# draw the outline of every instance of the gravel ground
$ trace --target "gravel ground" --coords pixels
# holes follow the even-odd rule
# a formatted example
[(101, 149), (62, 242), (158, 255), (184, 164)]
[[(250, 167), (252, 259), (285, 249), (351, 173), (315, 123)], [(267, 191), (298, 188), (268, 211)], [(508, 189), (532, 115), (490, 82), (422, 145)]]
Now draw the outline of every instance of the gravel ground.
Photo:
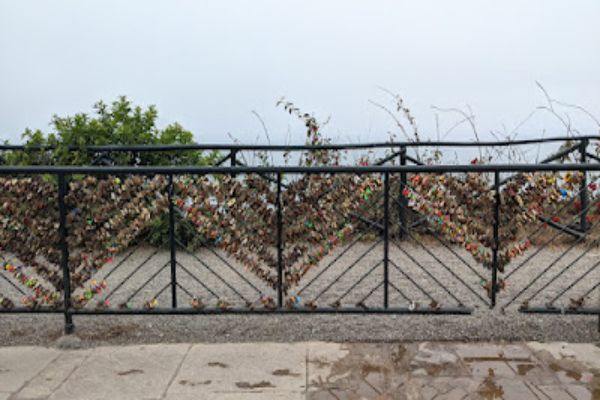
[[(489, 279), (490, 272), (474, 262), (470, 255), (457, 248), (450, 249), (425, 241), (423, 245), (413, 242), (389, 245), (390, 259), (396, 266), (390, 265), (390, 280), (402, 294), (390, 287), (390, 307), (404, 307), (415, 305), (427, 308), (432, 299), (444, 307), (454, 307), (461, 304), (474, 310), (471, 316), (376, 315), (297, 315), (137, 316), (75, 316), (77, 335), (90, 345), (129, 343), (177, 342), (300, 341), (312, 340), (333, 341), (522, 340), (589, 342), (600, 340), (597, 316), (523, 315), (516, 308), (531, 296), (530, 306), (542, 306), (558, 294), (562, 294), (554, 304), (558, 307), (568, 306), (570, 298), (577, 298), (591, 289), (600, 281), (600, 268), (596, 268), (570, 289), (572, 283), (600, 260), (600, 249), (577, 246), (559, 258), (569, 247), (563, 244), (541, 250), (533, 259), (526, 259), (538, 250), (533, 248), (506, 268), (509, 272), (524, 261), (523, 266), (507, 280), (507, 288), (498, 294), (498, 304), (494, 310), (489, 309), (481, 277)], [(383, 279), (383, 244), (361, 242), (349, 249), (342, 248), (322, 261), (319, 267), (312, 270), (292, 293), (300, 295), (305, 302), (316, 299), (319, 306), (327, 306), (339, 300), (343, 306), (351, 307), (366, 297), (364, 304), (374, 307), (382, 305), (383, 289), (379, 285)], [(193, 255), (178, 252), (178, 280), (185, 289), (211, 306), (216, 305), (216, 298), (207, 288), (219, 297), (241, 308), (247, 301), (256, 302), (261, 293), (276, 294), (225, 254), (203, 250)], [(125, 254), (102, 269), (96, 278), (101, 279), (108, 275), (111, 302), (114, 306), (128, 300), (154, 273), (158, 274), (129, 301), (137, 308), (163, 290), (158, 298), (161, 308), (170, 305), (168, 252), (140, 246), (116, 269)], [(61, 315), (4, 315), (0, 316), (0, 345), (25, 344), (51, 344), (62, 335), (63, 320)], [(586, 299), (586, 307), (600, 307), (600, 287), (596, 287)], [(178, 301), (183, 306), (188, 306), (191, 298), (179, 289)], [(4, 282), (0, 282), (0, 292), (19, 298)], [(502, 312), (502, 307), (532, 282), (531, 286)], [(223, 258), (232, 264), (233, 270), (224, 263)], [(184, 268), (199, 280), (191, 279)], [(117, 285), (131, 275), (121, 287)], [(302, 290), (314, 278), (314, 282)], [(146, 260), (144, 267), (137, 269)]]

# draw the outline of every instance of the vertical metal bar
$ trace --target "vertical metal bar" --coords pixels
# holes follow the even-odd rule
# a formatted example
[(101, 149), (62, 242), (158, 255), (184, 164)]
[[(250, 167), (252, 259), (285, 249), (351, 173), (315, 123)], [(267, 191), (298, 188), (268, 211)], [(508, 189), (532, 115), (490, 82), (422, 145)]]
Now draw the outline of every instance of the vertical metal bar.
[[(585, 233), (588, 227), (587, 218), (588, 199), (587, 176), (587, 171), (585, 170), (580, 171), (583, 175), (580, 187), (580, 198), (581, 208), (582, 212), (580, 218), (580, 230)], [(587, 155), (586, 155), (588, 143), (588, 139), (582, 139), (580, 146), (580, 161), (583, 165), (587, 163)]]
[(176, 252), (175, 229), (175, 219), (173, 199), (174, 189), (173, 176), (171, 173), (168, 178), (168, 191), (169, 213), (169, 238), (171, 275), (171, 286), (172, 308), (177, 308), (177, 289), (176, 266)]
[(499, 235), (500, 215), (500, 177), (499, 171), (494, 171), (494, 187), (495, 193), (494, 210), (493, 233), (492, 262), (492, 271), (491, 294), (491, 301), (490, 308), (494, 308), (496, 304), (496, 296), (498, 289), (497, 275), (498, 269), (498, 254), (500, 243)]
[[(399, 217), (400, 229), (399, 234), (399, 238), (402, 239), (408, 234), (408, 230), (406, 212), (408, 204), (407, 198), (404, 196), (403, 192), (407, 182), (407, 173), (403, 171), (400, 174), (400, 188), (399, 186), (400, 194)], [(405, 146), (402, 146), (400, 150), (400, 165), (405, 166), (407, 162), (406, 156), (407, 150)]]
[(64, 314), (65, 320), (65, 334), (72, 334), (75, 328), (73, 323), (71, 311), (71, 282), (69, 266), (69, 252), (67, 240), (66, 211), (65, 197), (67, 190), (65, 175), (62, 173), (58, 173), (58, 194), (59, 216), (59, 245), (61, 249), (61, 265), (63, 273)]
[[(237, 165), (237, 157), (236, 159), (237, 154), (237, 150), (232, 149), (231, 151), (230, 149), (230, 163), (231, 167), (236, 167)], [(235, 178), (237, 174), (233, 174), (232, 177)]]
[(278, 275), (277, 280), (277, 292), (278, 306), (280, 309), (283, 305), (283, 227), (282, 204), (281, 198), (282, 186), (282, 176), (280, 172), (277, 175), (277, 183), (276, 206), (277, 230), (277, 271)]
[(389, 173), (385, 172), (384, 175), (384, 230), (383, 234), (384, 238), (384, 256), (383, 260), (384, 270), (384, 282), (383, 286), (384, 294), (384, 308), (387, 309), (389, 304), (389, 294), (388, 290), (389, 284), (389, 272), (388, 268), (389, 264)]

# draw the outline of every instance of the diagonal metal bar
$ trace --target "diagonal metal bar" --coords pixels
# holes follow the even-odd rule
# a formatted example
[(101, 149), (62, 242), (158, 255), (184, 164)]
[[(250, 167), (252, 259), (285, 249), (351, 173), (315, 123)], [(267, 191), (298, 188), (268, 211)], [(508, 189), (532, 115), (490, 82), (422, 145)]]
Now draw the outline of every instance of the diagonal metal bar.
[(597, 283), (591, 288), (583, 294), (580, 298), (582, 298), (582, 299), (586, 297), (591, 293), (597, 288), (600, 287), (600, 281)]
[[(509, 278), (513, 274), (521, 268), (528, 260), (532, 258), (541, 251), (549, 244), (555, 240), (559, 235), (560, 237), (560, 232), (557, 232), (552, 238), (545, 242), (542, 246), (537, 248), (535, 252), (505, 276), (505, 280)], [(560, 212), (574, 202), (578, 197), (582, 190), (579, 190), (565, 203), (560, 206), (556, 211), (556, 213)], [(572, 217), (570, 223), (573, 223), (583, 213), (588, 211), (594, 204), (590, 204), (585, 209), (580, 211), (580, 213)], [(541, 234), (542, 230), (538, 228), (536, 231), (529, 235), (529, 241)], [(415, 188), (411, 185), (405, 182), (405, 185), (415, 191)], [(562, 226), (557, 227), (559, 230)]]
[(126, 303), (128, 303), (132, 299), (147, 285), (155, 278), (169, 265), (170, 265), (170, 261), (156, 271), (137, 289), (129, 296), (125, 302)]
[(437, 241), (445, 248), (449, 251), (456, 257), (469, 269), (479, 278), (483, 280), (485, 280), (485, 278), (470, 264), (459, 254), (453, 249), (444, 241), (441, 239), (437, 233), (430, 229), (428, 229), (428, 230)]
[(357, 304), (363, 304), (364, 306), (364, 302), (377, 290), (383, 285), (383, 282), (381, 282), (368, 292)]
[(542, 216), (537, 216), (537, 219), (542, 222), (553, 228), (563, 232), (572, 236), (578, 238), (582, 237), (586, 235), (586, 233), (561, 224), (553, 221), (549, 218)]
[(207, 269), (216, 277), (239, 297), (246, 302), (248, 302), (248, 300), (236, 289), (217, 273), (207, 264), (202, 260), (194, 254), (184, 250), (185, 252), (186, 253), (197, 261)]
[(26, 294), (22, 289), (13, 282), (1, 272), (0, 273), (0, 277), (1, 277), (8, 282), (8, 284), (18, 291), (20, 294), (25, 296)]
[(339, 297), (338, 297), (336, 301), (340, 301), (344, 298), (355, 288), (374, 271), (378, 266), (382, 264), (383, 260), (380, 260), (372, 267), (365, 273), (352, 285)]
[(219, 160), (215, 163), (215, 166), (219, 166), (223, 164), (232, 157), (232, 152), (229, 152), (228, 154), (224, 156)]
[[(392, 260), (390, 260), (390, 264), (399, 272), (406, 278), (422, 293), (431, 300), (438, 302), (421, 286), (409, 275), (405, 272)], [(398, 247), (396, 243), (392, 241), (392, 244), (396, 245), (399, 249), (402, 252), (414, 263), (422, 269), (423, 267), (408, 253), (402, 249)]]
[(151, 298), (155, 299), (159, 298), (162, 293), (171, 286), (171, 283), (169, 282), (155, 295)]
[(193, 274), (183, 265), (178, 262), (178, 266), (185, 272), (194, 280), (215, 297), (218, 299), (220, 298), (214, 291), (207, 286), (197, 277)]
[(559, 293), (559, 294), (552, 298), (548, 304), (552, 304), (559, 298), (576, 285), (588, 275), (592, 272), (600, 265), (600, 261), (599, 261), (594, 264), (588, 270)]
[[(211, 246), (210, 247), (206, 241), (199, 240), (200, 245), (208, 250), (231, 270), (255, 291), (259, 294), (263, 292), (259, 289), (250, 281), (234, 267), (221, 255)], [(180, 241), (176, 239), (177, 244), (184, 249), (185, 247)], [(188, 224), (183, 224), (183, 226), (188, 226)], [(190, 224), (189, 226), (192, 230), (193, 228)], [(190, 221), (184, 221), (187, 223)]]
[(299, 295), (328, 270), (348, 252), (352, 248), (359, 242), (363, 239), (362, 238), (368, 234), (368, 232), (365, 232), (361, 234), (360, 233), (359, 237), (354, 240), (341, 252), (331, 261), (325, 267), (321, 268), (317, 275), (310, 280), (310, 281), (301, 289), (296, 293)]
[[(482, 275), (459, 254), (453, 249), (444, 241), (439, 237), (439, 234), (432, 229), (428, 229), (428, 231), (438, 242), (455, 256), (466, 266), (479, 278), (483, 280), (486, 278)], [(401, 207), (405, 207), (405, 205), (400, 202), (396, 199), (392, 199)], [(408, 206), (407, 209), (411, 209)]]
[[(576, 151), (580, 148), (580, 144), (579, 143), (553, 154), (543, 160), (539, 161), (539, 164), (546, 164), (566, 156)], [(507, 183), (522, 174), (515, 174), (507, 177), (500, 181), (500, 187)]]
[(553, 267), (567, 254), (576, 246), (581, 242), (583, 238), (582, 239), (578, 239), (571, 244), (563, 253), (554, 260), (531, 281), (521, 290), (517, 294), (511, 298), (509, 302), (502, 306), (502, 310), (504, 310), (518, 298), (528, 289), (536, 282), (548, 271)]
[[(485, 304), (489, 303), (459, 276), (441, 260), (415, 237), (413, 233), (405, 227), (404, 228), (405, 233), (427, 253), (457, 280), (472, 293), (481, 300)], [(462, 303), (458, 299), (457, 300), (461, 305)]]
[(401, 153), (401, 151), (397, 151), (375, 162), (373, 165), (382, 165), (394, 159), (400, 155)]
[(390, 282), (389, 284), (390, 286), (391, 287), (400, 294), (400, 296), (404, 298), (408, 303), (412, 302), (412, 300), (405, 295), (397, 286)]
[(345, 275), (354, 267), (369, 253), (378, 245), (382, 242), (381, 238), (368, 248), (366, 252), (364, 252), (349, 266), (331, 282), (315, 297), (313, 301), (317, 300)]
[(189, 291), (178, 282), (176, 284), (178, 288), (179, 288), (189, 297), (193, 299), (195, 296)]
[(410, 156), (406, 155), (406, 159), (416, 165), (424, 165), (424, 163)]
[(103, 278), (104, 279), (108, 279), (112, 274), (112, 273), (125, 263), (137, 250), (137, 248), (134, 248), (133, 250), (126, 255), (123, 259), (119, 261), (115, 267), (108, 272)]
[(552, 278), (542, 286), (529, 297), (525, 300), (528, 302), (536, 296), (543, 290), (549, 286), (580, 260), (592, 249), (592, 247), (598, 244), (598, 240), (596, 240), (590, 244), (587, 249), (580, 254), (573, 260), (569, 264), (564, 267)]
[[(253, 284), (236, 269), (229, 261), (217, 252), (209, 242), (198, 239), (198, 243), (200, 244), (200, 248), (205, 248), (218, 258), (222, 262), (231, 270), (235, 272), (239, 277), (254, 289), (258, 294), (263, 292)], [(179, 225), (185, 227), (190, 230), (191, 233), (197, 233), (189, 221), (185, 221)], [(190, 254), (191, 254), (187, 248), (180, 240), (176, 239), (176, 243), (185, 251)]]
[(134, 275), (153, 257), (158, 253), (159, 249), (157, 249), (154, 251), (140, 264), (123, 280), (107, 295), (106, 300), (107, 300), (127, 282)]
[(415, 259), (407, 252), (403, 249), (402, 249), (400, 245), (393, 240), (391, 241), (400, 251), (406, 255), (423, 271), (435, 282), (461, 306), (464, 304), (433, 275)]
[(586, 155), (587, 157), (599, 162), (600, 162), (600, 157), (598, 157), (598, 156), (588, 152), (586, 152)]
[[(562, 231), (558, 231), (549, 239), (545, 241), (542, 245), (537, 247), (535, 251), (528, 256), (507, 274), (505, 275), (504, 279), (506, 280), (532, 259), (538, 254), (542, 251), (557, 238), (561, 235)], [(590, 204), (586, 209), (581, 211), (580, 213), (573, 216), (570, 222), (574, 222), (581, 214), (582, 212), (587, 211), (592, 207), (599, 203), (596, 201)], [(532, 236), (532, 238), (538, 235), (543, 229), (539, 228)], [(586, 238), (585, 236), (577, 239), (577, 243)], [(591, 226), (589, 230), (593, 229)]]

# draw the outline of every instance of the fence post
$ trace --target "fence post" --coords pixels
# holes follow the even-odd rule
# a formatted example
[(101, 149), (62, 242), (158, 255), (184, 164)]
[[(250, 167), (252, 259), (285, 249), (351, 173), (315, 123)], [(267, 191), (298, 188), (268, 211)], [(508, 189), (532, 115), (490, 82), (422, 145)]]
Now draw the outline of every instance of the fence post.
[(171, 173), (168, 178), (168, 191), (169, 213), (169, 236), (170, 256), (171, 280), (172, 308), (177, 308), (177, 289), (176, 266), (176, 262), (175, 219), (173, 199), (174, 189), (173, 176)]
[(67, 192), (66, 180), (64, 173), (58, 173), (58, 194), (59, 216), (59, 245), (61, 249), (61, 265), (63, 273), (64, 312), (65, 322), (64, 330), (66, 334), (72, 334), (75, 328), (72, 317), (71, 310), (71, 282), (69, 266), (69, 252), (67, 240), (66, 211), (65, 196)]
[(491, 301), (490, 308), (494, 308), (496, 304), (496, 298), (498, 287), (497, 277), (498, 267), (498, 253), (500, 242), (499, 236), (500, 214), (500, 204), (501, 200), (500, 195), (500, 177), (499, 171), (494, 171), (494, 189), (495, 193), (494, 210), (493, 233), (492, 258), (492, 271), (491, 294)]
[[(583, 176), (580, 187), (580, 198), (581, 208), (582, 212), (580, 218), (580, 229), (584, 234), (587, 230), (587, 217), (588, 199), (587, 176), (587, 170), (582, 170), (581, 172)], [(587, 163), (587, 155), (588, 139), (582, 139), (580, 143), (580, 161), (583, 165)]]
[(387, 171), (384, 175), (384, 229), (383, 233), (384, 239), (384, 256), (383, 260), (384, 272), (384, 308), (387, 309), (389, 302), (389, 294), (388, 290), (389, 282), (389, 269), (388, 271), (389, 263), (389, 174)]
[[(403, 239), (406, 234), (407, 237), (408, 231), (406, 212), (408, 204), (407, 200), (403, 193), (405, 187), (407, 182), (407, 174), (404, 170), (400, 174), (400, 184), (399, 191), (400, 189), (399, 215), (400, 230), (399, 231), (399, 238)], [(407, 150), (406, 146), (402, 146), (400, 150), (400, 165), (405, 167), (407, 162), (406, 155)]]
[(277, 290), (278, 306), (280, 309), (283, 305), (283, 228), (282, 205), (281, 197), (282, 187), (282, 175), (278, 171), (277, 176), (276, 210), (277, 226)]

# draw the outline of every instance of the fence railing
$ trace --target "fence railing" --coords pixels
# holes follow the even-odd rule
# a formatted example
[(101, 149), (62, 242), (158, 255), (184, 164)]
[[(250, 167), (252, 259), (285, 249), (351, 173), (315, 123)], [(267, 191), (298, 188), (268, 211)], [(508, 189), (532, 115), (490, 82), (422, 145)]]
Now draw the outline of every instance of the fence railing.
[[(228, 149), (231, 166), (0, 166), (0, 178), (11, 179), (43, 175), (56, 184), (58, 255), (62, 280), (56, 287), (63, 300), (50, 306), (39, 305), (0, 307), (0, 313), (64, 313), (66, 332), (73, 332), (73, 315), (129, 314), (302, 313), (468, 314), (481, 305), (494, 309), (505, 283), (512, 274), (530, 269), (529, 264), (555, 239), (542, 241), (535, 251), (505, 273), (500, 262), (501, 230), (508, 222), (503, 220), (500, 189), (519, 174), (573, 172), (582, 174), (578, 186), (564, 203), (579, 201), (577, 212), (569, 214), (570, 224), (538, 214), (539, 229), (546, 226), (554, 229), (555, 234), (573, 238), (567, 249), (547, 260), (549, 264), (529, 278), (519, 280), (501, 308), (505, 310), (518, 299), (533, 291), (530, 301), (555, 282), (564, 281), (564, 286), (551, 293), (551, 301), (542, 306), (532, 306), (527, 300), (519, 309), (526, 313), (543, 313), (600, 315), (600, 304), (590, 307), (583, 300), (600, 292), (600, 280), (595, 280), (599, 262), (593, 262), (598, 241), (592, 234), (595, 226), (587, 216), (599, 199), (589, 194), (590, 174), (600, 171), (598, 157), (587, 152), (589, 141), (597, 137), (583, 137), (578, 143), (536, 164), (495, 165), (481, 164), (453, 165), (424, 165), (406, 155), (407, 146), (447, 146), (486, 145), (468, 142), (413, 144), (402, 144), (393, 156), (399, 158), (399, 165), (357, 166), (241, 166), (236, 163), (235, 152), (249, 150), (309, 150), (308, 146), (161, 146), (157, 149), (137, 146), (103, 146), (90, 151), (142, 151)], [(69, 223), (85, 204), (72, 204), (68, 201), (70, 182), (83, 176), (126, 180), (131, 177), (160, 178), (155, 189), (158, 199), (166, 199), (167, 232), (166, 253), (146, 249), (127, 251), (120, 259), (106, 262), (112, 266), (104, 272), (98, 265), (86, 275), (71, 260), (82, 250), (73, 248), (70, 232), (81, 228)], [(430, 227), (432, 219), (409, 205), (403, 190), (412, 190), (410, 177), (418, 175), (466, 174), (490, 176), (492, 237), (489, 246), (491, 257), (487, 269), (468, 261), (463, 249)], [(310, 242), (315, 246), (328, 247), (318, 257), (318, 267), (298, 272), (293, 260), (312, 257), (305, 242), (291, 249), (286, 240), (294, 235), (287, 230), (297, 216), (290, 210), (311, 199), (297, 200), (303, 190), (288, 195), (288, 187), (298, 180), (309, 176), (331, 179), (331, 191), (324, 189), (315, 201), (315, 219), (301, 221), (309, 231), (318, 222), (321, 197), (342, 189), (348, 181), (335, 181), (336, 177), (370, 178), (378, 187), (370, 197), (361, 194), (364, 203), (349, 210), (340, 210), (334, 199), (327, 205), (336, 216), (336, 227), (350, 220), (361, 232), (349, 242), (328, 237)], [(191, 207), (184, 203), (193, 195), (178, 195), (176, 188), (187, 185), (186, 177), (205, 179), (188, 184), (201, 192), (212, 183), (229, 176), (228, 193), (205, 198), (216, 202), (206, 208), (214, 211), (229, 207), (228, 223), (253, 225), (241, 230), (240, 242), (265, 239), (264, 248), (254, 247), (242, 254), (218, 251), (220, 237), (205, 230), (200, 245), (206, 252), (199, 253), (182, 242), (182, 229), (188, 229), (197, 237), (199, 227), (190, 223)], [(4, 284), (14, 293), (27, 294), (17, 283), (36, 291), (50, 275), (26, 279), (27, 265), (15, 266), (19, 258), (6, 255), (0, 277), (0, 298)], [(263, 222), (244, 220), (253, 207), (236, 203), (235, 184), (243, 177), (255, 177), (268, 183), (253, 194), (265, 204)], [(83, 301), (75, 305), (75, 295), (87, 300), (89, 281), (106, 281), (117, 278), (102, 307)], [(556, 299), (583, 282), (587, 285), (568, 306), (554, 306)], [(575, 151), (580, 152), (579, 164), (549, 164)], [(119, 307), (113, 307), (107, 298), (128, 287), (129, 291)], [(151, 300), (140, 306), (131, 305), (132, 299), (147, 291)], [(582, 274), (565, 279), (578, 261), (586, 268)], [(194, 294), (201, 292), (218, 300), (213, 307)], [(569, 252), (578, 252), (575, 259), (563, 266)], [(540, 287), (536, 286), (553, 271), (559, 271)], [(157, 301), (169, 294), (168, 308)], [(425, 243), (424, 235), (429, 235), (438, 247)], [(255, 274), (248, 274), (241, 264), (251, 265)], [(345, 149), (349, 146), (326, 145), (327, 149)], [(88, 230), (101, 229), (93, 220)], [(20, 150), (14, 146), (3, 146), (0, 150)], [(514, 142), (510, 145), (538, 143), (533, 141)], [(359, 147), (395, 146), (386, 143)], [(140, 252), (141, 262), (133, 261), (136, 252)], [(182, 297), (189, 298), (189, 306), (183, 306)], [(131, 282), (133, 278), (143, 283), (138, 287)], [(223, 290), (236, 300), (226, 299)], [(328, 253), (335, 245), (340, 251)], [(0, 243), (0, 253), (8, 249)], [(473, 193), (474, 198), (488, 193)], [(255, 236), (259, 230), (270, 231)], [(36, 198), (33, 192), (28, 201)]]

